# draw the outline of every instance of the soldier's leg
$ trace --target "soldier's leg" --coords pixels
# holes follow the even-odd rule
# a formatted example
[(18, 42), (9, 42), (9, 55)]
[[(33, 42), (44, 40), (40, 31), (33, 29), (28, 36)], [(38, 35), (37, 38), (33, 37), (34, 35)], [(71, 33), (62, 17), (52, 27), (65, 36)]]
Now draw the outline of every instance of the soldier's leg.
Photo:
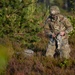
[(46, 56), (49, 56), (54, 57), (55, 51), (55, 47), (56, 49), (55, 44), (55, 40), (54, 42), (50, 41), (49, 41), (46, 52)]
[(67, 59), (70, 58), (70, 54), (71, 50), (69, 46), (68, 39), (64, 39), (63, 42), (64, 42), (63, 45), (63, 57)]
[(63, 41), (62, 40), (62, 36), (58, 35), (56, 41), (57, 39), (57, 49), (56, 50), (58, 51), (56, 51), (59, 57), (62, 58), (63, 56), (62, 45)]

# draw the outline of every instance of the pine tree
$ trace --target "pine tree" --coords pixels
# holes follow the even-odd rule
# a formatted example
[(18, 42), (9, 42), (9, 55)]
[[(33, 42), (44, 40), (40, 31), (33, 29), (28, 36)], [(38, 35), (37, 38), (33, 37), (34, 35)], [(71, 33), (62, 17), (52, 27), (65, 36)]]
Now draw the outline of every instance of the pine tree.
[(44, 12), (40, 10), (42, 9), (41, 6), (39, 7), (36, 6), (37, 1), (35, 0), (10, 0), (4, 1), (6, 0), (1, 0), (0, 3), (1, 7), (0, 12), (0, 37), (4, 37), (6, 35), (12, 39), (12, 38), (15, 39), (15, 40), (20, 42), (26, 46), (31, 48), (33, 47), (33, 43), (39, 41), (39, 37), (37, 36), (38, 32), (42, 31), (41, 30), (39, 23), (41, 22), (43, 18), (42, 19), (43, 13)]

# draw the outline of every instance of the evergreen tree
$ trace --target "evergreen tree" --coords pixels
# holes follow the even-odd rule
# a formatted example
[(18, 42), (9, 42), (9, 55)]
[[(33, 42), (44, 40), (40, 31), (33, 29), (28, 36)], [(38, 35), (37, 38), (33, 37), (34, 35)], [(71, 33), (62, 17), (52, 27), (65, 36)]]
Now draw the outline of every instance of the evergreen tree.
[(37, 36), (38, 32), (42, 31), (41, 30), (39, 23), (41, 22), (43, 18), (42, 19), (43, 13), (44, 12), (40, 9), (43, 9), (39, 6), (37, 7), (36, 5), (37, 1), (35, 0), (10, 0), (4, 1), (6, 0), (0, 0), (0, 9), (1, 7), (0, 12), (0, 37), (4, 37), (6, 35), (11, 38), (15, 39), (15, 40), (20, 42), (26, 46), (30, 48), (31, 48), (33, 47), (33, 43), (39, 41), (39, 37)]

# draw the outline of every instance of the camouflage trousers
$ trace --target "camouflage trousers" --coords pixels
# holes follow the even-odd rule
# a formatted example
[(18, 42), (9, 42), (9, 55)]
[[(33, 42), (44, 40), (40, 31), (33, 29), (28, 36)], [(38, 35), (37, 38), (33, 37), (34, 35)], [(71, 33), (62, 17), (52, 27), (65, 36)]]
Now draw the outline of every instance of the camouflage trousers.
[(61, 59), (62, 57), (68, 59), (70, 57), (70, 53), (71, 51), (69, 46), (68, 39), (66, 36), (65, 34), (65, 36), (61, 36), (59, 35), (55, 38), (52, 37), (52, 35), (50, 35), (50, 39), (46, 50), (46, 56), (50, 56), (53, 57), (57, 55), (57, 57), (58, 55)]

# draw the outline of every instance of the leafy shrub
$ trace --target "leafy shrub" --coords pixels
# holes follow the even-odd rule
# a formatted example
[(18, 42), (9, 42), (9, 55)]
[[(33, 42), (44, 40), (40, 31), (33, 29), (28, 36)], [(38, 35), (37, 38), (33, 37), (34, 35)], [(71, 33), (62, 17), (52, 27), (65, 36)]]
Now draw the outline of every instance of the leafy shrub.
[(0, 9), (1, 7), (0, 12), (0, 37), (4, 37), (6, 35), (10, 37), (11, 38), (15, 39), (15, 41), (18, 41), (22, 43), (22, 45), (24, 45), (29, 48), (33, 48), (34, 47), (33, 43), (36, 42), (38, 42), (40, 40), (38, 36), (37, 37), (38, 32), (39, 32), (41, 31), (40, 22), (42, 22), (43, 16), (43, 10), (40, 9), (42, 9), (40, 5), (39, 4), (36, 8), (36, 0), (35, 1), (33, 0), (29, 1), (31, 0), (21, 0), (23, 1), (17, 0), (18, 1), (14, 0), (13, 1), (11, 0), (6, 0), (8, 1), (1, 0), (0, 3), (1, 6)]
[(75, 35), (75, 17), (71, 16), (68, 16), (68, 17), (70, 20), (73, 27), (72, 33), (71, 31), (69, 34), (70, 36)]

